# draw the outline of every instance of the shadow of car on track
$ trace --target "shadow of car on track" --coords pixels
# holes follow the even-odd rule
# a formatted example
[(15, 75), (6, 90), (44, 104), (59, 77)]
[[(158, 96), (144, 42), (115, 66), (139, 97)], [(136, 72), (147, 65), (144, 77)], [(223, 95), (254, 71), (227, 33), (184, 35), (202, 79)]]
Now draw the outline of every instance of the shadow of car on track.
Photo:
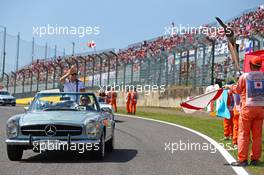
[(116, 124), (117, 123), (122, 123), (126, 121), (124, 121), (115, 119)]
[(45, 152), (42, 153), (34, 156), (32, 156), (26, 159), (23, 159), (19, 162), (24, 163), (98, 163), (100, 162), (105, 163), (109, 162), (110, 163), (124, 163), (130, 161), (137, 155), (138, 151), (133, 149), (116, 149), (112, 152), (106, 154), (104, 160), (96, 160), (91, 153), (83, 153), (85, 154), (74, 152), (65, 152), (61, 151)]

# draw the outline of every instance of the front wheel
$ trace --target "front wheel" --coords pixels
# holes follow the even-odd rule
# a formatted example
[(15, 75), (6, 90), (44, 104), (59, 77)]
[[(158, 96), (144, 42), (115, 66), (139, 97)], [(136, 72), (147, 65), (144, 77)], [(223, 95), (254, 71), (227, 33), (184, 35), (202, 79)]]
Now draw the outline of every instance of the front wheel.
[(23, 153), (23, 148), (19, 147), (21, 146), (13, 145), (7, 145), (7, 153), (9, 160), (13, 161), (17, 161), (21, 160)]
[(94, 154), (96, 159), (99, 160), (103, 160), (105, 155), (105, 135), (104, 131), (103, 131), (101, 136), (99, 146), (98, 145), (99, 149), (98, 150), (94, 150)]
[(115, 136), (114, 132), (115, 134), (114, 130), (114, 128), (112, 134), (111, 140), (110, 138), (106, 143), (106, 151), (108, 152), (112, 152), (114, 150), (115, 140)]

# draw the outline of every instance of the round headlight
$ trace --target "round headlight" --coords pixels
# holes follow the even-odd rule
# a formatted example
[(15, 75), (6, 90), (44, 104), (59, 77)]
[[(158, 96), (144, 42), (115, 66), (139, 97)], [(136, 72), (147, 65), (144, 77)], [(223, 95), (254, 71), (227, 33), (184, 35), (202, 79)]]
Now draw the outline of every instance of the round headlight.
[(12, 120), (8, 121), (8, 122), (6, 126), (7, 128), (7, 137), (10, 138), (16, 137), (18, 134), (18, 125), (16, 120)]
[(97, 122), (93, 120), (89, 121), (86, 125), (86, 134), (90, 136), (95, 136), (97, 134), (99, 126)]

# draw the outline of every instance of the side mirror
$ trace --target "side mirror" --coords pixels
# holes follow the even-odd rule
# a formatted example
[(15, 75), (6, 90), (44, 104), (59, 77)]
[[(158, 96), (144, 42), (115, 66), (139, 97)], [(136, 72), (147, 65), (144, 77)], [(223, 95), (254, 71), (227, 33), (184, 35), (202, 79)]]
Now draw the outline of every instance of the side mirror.
[(27, 112), (29, 108), (27, 105), (26, 107), (24, 107), (25, 112)]

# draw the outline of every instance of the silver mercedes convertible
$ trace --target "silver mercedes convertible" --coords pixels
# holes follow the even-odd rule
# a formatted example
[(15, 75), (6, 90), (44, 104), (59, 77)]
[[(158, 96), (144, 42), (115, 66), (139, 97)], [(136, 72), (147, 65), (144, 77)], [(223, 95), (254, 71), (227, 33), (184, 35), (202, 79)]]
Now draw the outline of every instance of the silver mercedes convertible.
[(103, 159), (106, 151), (112, 151), (114, 148), (114, 136), (115, 124), (114, 117), (110, 109), (102, 107), (101, 109), (96, 97), (94, 93), (51, 93), (41, 92), (36, 94), (31, 104), (28, 108), (25, 108), (26, 112), (9, 118), (6, 124), (7, 137), (6, 141), (8, 158), (12, 161), (16, 161), (21, 160), (23, 154), (23, 150), (31, 149), (35, 152), (50, 151), (77, 151), (80, 153), (86, 153), (90, 150), (97, 159)]

